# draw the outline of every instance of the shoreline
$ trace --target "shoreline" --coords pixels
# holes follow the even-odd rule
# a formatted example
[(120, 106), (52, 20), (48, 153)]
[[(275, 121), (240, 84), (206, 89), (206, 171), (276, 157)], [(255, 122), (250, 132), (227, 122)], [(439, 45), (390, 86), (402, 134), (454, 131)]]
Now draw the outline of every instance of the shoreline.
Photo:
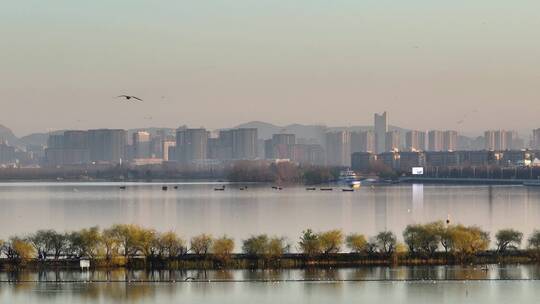
[[(429, 257), (417, 255), (395, 253), (389, 256), (381, 255), (372, 255), (349, 253), (340, 253), (314, 256), (298, 253), (292, 253), (273, 258), (243, 254), (232, 254), (224, 260), (212, 254), (201, 255), (189, 254), (176, 258), (151, 258), (137, 257), (128, 259), (118, 258), (113, 261), (107, 261), (103, 259), (90, 259), (90, 270), (122, 269), (131, 270), (204, 270), (247, 269), (298, 269), (321, 268), (357, 268), (385, 266), (438, 266), (504, 264), (540, 264), (540, 252), (529, 250), (519, 250), (500, 254), (495, 251), (486, 251), (470, 256), (461, 256), (450, 253), (438, 252)], [(80, 261), (85, 259), (66, 259), (39, 261), (35, 259), (22, 262), (15, 262), (2, 258), (0, 262), (0, 271), (39, 270), (74, 270), (81, 269)]]

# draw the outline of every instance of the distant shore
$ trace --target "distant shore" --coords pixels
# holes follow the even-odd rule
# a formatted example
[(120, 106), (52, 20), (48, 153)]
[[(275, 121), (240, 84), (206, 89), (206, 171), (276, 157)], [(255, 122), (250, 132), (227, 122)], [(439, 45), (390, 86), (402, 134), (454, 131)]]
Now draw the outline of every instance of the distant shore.
[(439, 184), (443, 183), (448, 184), (469, 184), (492, 185), (536, 185), (540, 186), (540, 180), (530, 179), (510, 179), (488, 178), (461, 178), (443, 177), (439, 178), (431, 177), (400, 177), (398, 181), (405, 183), (424, 183), (428, 184), (430, 183)]

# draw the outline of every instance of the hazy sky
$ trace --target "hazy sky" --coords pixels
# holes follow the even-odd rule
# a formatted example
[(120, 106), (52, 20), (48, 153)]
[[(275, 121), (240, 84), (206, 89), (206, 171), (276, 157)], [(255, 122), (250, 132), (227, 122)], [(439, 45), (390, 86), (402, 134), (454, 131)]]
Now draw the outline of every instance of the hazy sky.
[[(108, 127), (178, 126), (184, 124), (211, 128), (228, 127), (251, 120), (262, 120), (278, 124), (297, 123), (322, 123), (333, 126), (371, 124), (373, 112), (388, 110), (392, 124), (410, 128), (448, 128), (471, 132), (497, 127), (522, 130), (540, 126), (540, 0), (395, 0), (246, 0), (136, 1), (14, 0), (4, 2), (0, 11), (0, 123), (10, 127), (19, 135), (50, 129)], [(146, 102), (139, 104), (122, 103), (112, 97), (126, 93), (142, 97)]]

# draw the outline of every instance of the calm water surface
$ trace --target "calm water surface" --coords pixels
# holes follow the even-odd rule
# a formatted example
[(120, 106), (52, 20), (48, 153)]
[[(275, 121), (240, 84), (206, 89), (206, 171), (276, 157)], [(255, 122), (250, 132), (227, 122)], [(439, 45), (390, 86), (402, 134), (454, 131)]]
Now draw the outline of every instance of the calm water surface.
[[(53, 228), (62, 231), (98, 225), (104, 227), (117, 223), (135, 223), (161, 230), (173, 230), (186, 238), (204, 232), (216, 235), (227, 234), (237, 239), (237, 250), (241, 240), (252, 234), (263, 233), (285, 236), (294, 244), (303, 229), (310, 227), (316, 230), (340, 228), (347, 232), (355, 231), (370, 235), (382, 230), (393, 230), (399, 235), (407, 224), (449, 219), (454, 223), (473, 224), (493, 232), (510, 226), (527, 234), (540, 226), (540, 189), (517, 186), (435, 186), (409, 185), (366, 187), (352, 193), (336, 190), (331, 192), (307, 191), (302, 187), (288, 187), (281, 191), (273, 190), (267, 185), (249, 186), (248, 191), (240, 191), (238, 185), (228, 185), (225, 192), (212, 191), (216, 184), (186, 183), (178, 184), (178, 190), (161, 191), (162, 184), (127, 184), (127, 190), (119, 190), (119, 183), (2, 183), (0, 187), (0, 239), (17, 234), (23, 236), (38, 229)], [(297, 303), (540, 303), (540, 267), (533, 265), (496, 266), (490, 264), (488, 271), (472, 266), (371, 267), (354, 269), (199, 271), (132, 271), (94, 272), (62, 271), (0, 273), (0, 303)], [(199, 282), (183, 282), (186, 277), (195, 277)]]
[(241, 304), (262, 303), (429, 303), (540, 303), (540, 281), (444, 281), (424, 282), (420, 281), (376, 282), (289, 282), (285, 283), (267, 282), (174, 283), (64, 283), (60, 284), (50, 283), (25, 283), (13, 285), (0, 285), (0, 303), (67, 303), (71, 304), (94, 303), (208, 303), (237, 303)]
[(512, 227), (528, 234), (540, 226), (540, 189), (517, 186), (462, 186), (416, 185), (405, 184), (396, 186), (365, 187), (355, 192), (342, 192), (338, 187), (333, 191), (307, 191), (302, 187), (290, 187), (281, 191), (273, 190), (267, 185), (250, 186), (247, 191), (240, 191), (238, 185), (229, 185), (226, 191), (212, 191), (216, 184), (179, 184), (177, 191), (170, 186), (168, 191), (161, 191), (162, 184), (127, 184), (127, 190), (119, 190), (119, 184), (111, 183), (1, 183), (0, 188), (0, 239), (13, 235), (22, 235), (44, 228), (52, 228), (62, 231), (98, 225), (104, 227), (117, 223), (135, 223), (165, 231), (172, 230), (186, 238), (203, 232), (217, 235), (226, 234), (235, 238), (238, 243), (252, 234), (265, 233), (287, 237), (291, 243), (296, 242), (301, 231), (307, 228), (318, 230), (340, 228), (347, 232), (353, 231), (371, 235), (383, 230), (392, 230), (399, 235), (407, 224), (449, 219), (454, 223), (479, 225), (494, 234), (498, 229)]
[[(0, 303), (207, 303), (394, 303), (538, 303), (540, 299), (540, 267), (536, 265), (513, 265), (507, 266), (489, 265), (487, 271), (471, 266), (374, 267), (343, 269), (275, 270), (187, 271), (135, 271), (115, 270), (111, 272), (99, 271), (86, 272), (72, 271), (23, 272), (15, 274), (0, 273)], [(187, 277), (197, 278), (197, 282), (184, 282)], [(14, 278), (23, 282), (9, 283)]]

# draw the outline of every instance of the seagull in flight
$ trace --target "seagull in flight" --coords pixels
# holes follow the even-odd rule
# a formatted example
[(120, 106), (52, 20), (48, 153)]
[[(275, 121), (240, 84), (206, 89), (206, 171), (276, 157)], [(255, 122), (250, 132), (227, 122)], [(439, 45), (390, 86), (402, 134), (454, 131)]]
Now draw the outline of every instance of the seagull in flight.
[(126, 101), (130, 101), (131, 98), (132, 100), (132, 98), (136, 100), (143, 101), (143, 100), (135, 96), (129, 95), (120, 95), (116, 97), (119, 98), (125, 98)]

